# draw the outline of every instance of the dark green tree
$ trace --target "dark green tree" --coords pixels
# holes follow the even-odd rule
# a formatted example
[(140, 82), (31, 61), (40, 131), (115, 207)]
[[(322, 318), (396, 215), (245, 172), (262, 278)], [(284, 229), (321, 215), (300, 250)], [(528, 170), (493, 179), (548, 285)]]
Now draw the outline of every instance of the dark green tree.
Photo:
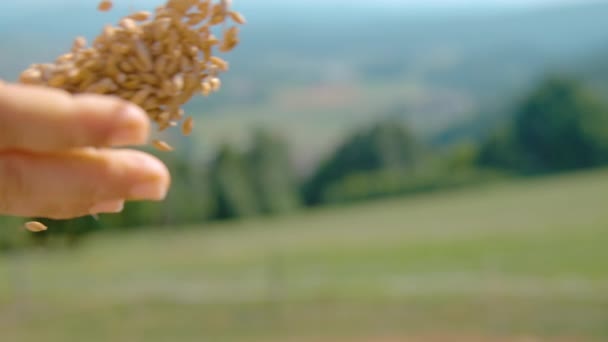
[(315, 205), (322, 202), (323, 192), (333, 183), (343, 179), (350, 174), (368, 171), (399, 169), (406, 169), (415, 167), (421, 151), (421, 147), (405, 125), (399, 119), (390, 118), (383, 120), (369, 128), (356, 133), (352, 136), (342, 145), (325, 161), (321, 165), (304, 187), (304, 196), (308, 205)]
[(255, 190), (251, 181), (250, 174), (247, 161), (244, 155), (231, 146), (224, 144), (220, 148), (211, 170), (211, 176), (217, 207), (215, 217), (221, 219), (245, 217), (255, 215), (259, 212), (259, 204), (256, 198)]
[(159, 208), (163, 213), (161, 223), (165, 225), (176, 225), (198, 223), (209, 219), (215, 211), (215, 199), (211, 183), (209, 167), (204, 163), (191, 158), (187, 155), (172, 154), (174, 155), (165, 157), (168, 163), (172, 178), (171, 187), (166, 199), (161, 204)]
[(513, 136), (513, 130), (511, 126), (497, 130), (487, 138), (485, 142), (481, 146), (476, 162), (483, 167), (491, 167), (497, 169), (517, 170), (527, 163), (524, 159), (523, 154), (519, 146)]
[(545, 171), (583, 168), (596, 166), (606, 161), (608, 154), (608, 109), (592, 92), (573, 80), (555, 78), (547, 81), (524, 103), (517, 114), (515, 121), (515, 140), (523, 150), (525, 159), (532, 170)]
[(255, 130), (253, 137), (253, 142), (252, 147), (247, 154), (252, 185), (256, 195), (261, 212), (267, 214), (276, 214), (291, 211), (299, 206), (300, 202), (297, 184), (291, 165), (289, 157), (288, 147), (285, 141), (279, 137), (265, 130)]
[(594, 167), (604, 164), (608, 161), (608, 107), (590, 90), (573, 79), (553, 77), (546, 80), (524, 100), (517, 110), (512, 124), (505, 130), (496, 134), (483, 145), (479, 159), (482, 165), (511, 168), (527, 173), (542, 173)]

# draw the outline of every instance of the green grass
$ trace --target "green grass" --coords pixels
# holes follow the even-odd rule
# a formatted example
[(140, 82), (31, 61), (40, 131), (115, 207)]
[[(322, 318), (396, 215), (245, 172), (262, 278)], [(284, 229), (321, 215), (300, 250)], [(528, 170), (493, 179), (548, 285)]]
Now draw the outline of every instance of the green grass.
[(80, 249), (69, 251), (38, 251), (0, 259), (0, 337), (5, 341), (284, 341), (291, 337), (373, 336), (430, 333), (506, 335), (575, 336), (584, 339), (608, 340), (608, 171), (599, 171), (548, 178), (510, 182), (477, 188), (383, 201), (342, 208), (330, 208), (274, 219), (159, 230), (120, 234), (101, 234), (87, 241)]

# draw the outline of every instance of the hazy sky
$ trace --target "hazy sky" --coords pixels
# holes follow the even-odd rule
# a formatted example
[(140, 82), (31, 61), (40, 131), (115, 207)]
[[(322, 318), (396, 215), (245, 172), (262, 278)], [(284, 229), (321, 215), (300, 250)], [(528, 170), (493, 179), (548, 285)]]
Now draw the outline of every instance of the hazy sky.
[[(510, 10), (520, 10), (564, 4), (580, 4), (590, 2), (608, 2), (608, 0), (232, 0), (236, 9), (252, 17), (260, 13), (265, 13), (277, 11), (289, 11), (291, 7), (304, 7), (311, 10), (317, 7), (321, 10), (327, 9), (334, 11), (347, 7), (365, 9), (372, 9), (405, 10), (411, 15), (436, 15), (440, 13), (448, 14), (465, 13), (470, 14), (476, 12), (490, 12)], [(26, 13), (41, 14), (48, 8), (56, 11), (64, 6), (68, 10), (77, 8), (84, 15), (91, 15), (97, 13), (95, 9), (100, 0), (0, 0), (0, 16), (11, 14), (19, 16)], [(166, 0), (113, 0), (117, 10), (112, 15), (120, 15), (126, 11), (139, 10), (143, 9), (150, 10), (159, 5), (166, 3)]]
[[(284, 5), (287, 3), (308, 3), (343, 4), (376, 6), (383, 5), (418, 7), (448, 7), (457, 6), (459, 7), (482, 6), (486, 7), (491, 6), (518, 6), (527, 6), (553, 4), (568, 2), (572, 3), (579, 2), (577, 3), (585, 2), (585, 0), (232, 0), (236, 4), (247, 5), (269, 3), (281, 3)], [(31, 4), (59, 6), (63, 5), (84, 4), (89, 2), (94, 5), (100, 0), (20, 0), (13, 2), (13, 5), (33, 5)], [(143, 5), (143, 6), (156, 5), (164, 2), (164, 0), (113, 0), (116, 5), (138, 6)]]

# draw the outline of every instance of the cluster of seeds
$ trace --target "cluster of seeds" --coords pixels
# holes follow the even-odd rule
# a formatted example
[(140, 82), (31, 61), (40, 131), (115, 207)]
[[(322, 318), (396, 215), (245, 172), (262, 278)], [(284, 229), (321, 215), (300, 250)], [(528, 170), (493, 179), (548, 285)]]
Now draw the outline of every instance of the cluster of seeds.
[[(198, 93), (207, 96), (221, 88), (219, 74), (228, 70), (228, 62), (214, 54), (215, 50), (224, 53), (231, 51), (239, 42), (239, 26), (246, 22), (241, 14), (231, 9), (229, 0), (214, 1), (210, 0), (168, 0), (166, 4), (158, 7), (152, 12), (142, 11), (133, 13), (121, 19), (117, 26), (107, 24), (89, 47), (85, 38), (77, 36), (70, 51), (60, 56), (52, 63), (32, 65), (20, 75), (20, 83), (42, 85), (63, 89), (71, 93), (91, 93), (115, 95), (139, 105), (157, 123), (159, 132), (176, 125), (185, 117), (182, 106)], [(194, 126), (190, 117), (183, 120), (182, 133), (189, 136)], [(98, 6), (98, 10), (105, 11), (112, 9), (112, 1), (104, 0)], [(155, 141), (154, 146), (161, 150), (168, 151), (173, 149), (164, 142)], [(218, 31), (215, 35), (212, 31), (215, 27)]]

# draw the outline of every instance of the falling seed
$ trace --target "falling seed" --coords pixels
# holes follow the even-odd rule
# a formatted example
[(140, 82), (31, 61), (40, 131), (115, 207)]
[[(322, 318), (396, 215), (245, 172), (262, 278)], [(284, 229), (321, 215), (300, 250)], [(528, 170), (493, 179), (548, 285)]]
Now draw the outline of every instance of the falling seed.
[(186, 136), (189, 136), (192, 132), (194, 124), (193, 118), (191, 117), (189, 117), (185, 119), (182, 126), (182, 134)]
[(147, 11), (140, 11), (134, 13), (129, 16), (130, 18), (136, 21), (143, 21), (147, 20), (151, 17), (151, 13)]
[(49, 228), (48, 227), (41, 223), (37, 221), (31, 221), (26, 223), (25, 224), (25, 228), (30, 231), (33, 232), (38, 232), (45, 231)]
[(237, 23), (242, 25), (245, 24), (246, 24), (246, 20), (244, 16), (240, 13), (232, 11), (228, 13), (229, 14), (232, 20)]
[(98, 10), (104, 12), (108, 11), (112, 9), (113, 5), (112, 1), (108, 0), (103, 0), (99, 3), (98, 8)]
[(219, 78), (215, 77), (214, 77), (209, 80), (211, 87), (212, 91), (216, 92), (217, 90), (218, 92), (221, 86), (221, 82)]
[(164, 141), (158, 140), (154, 140), (153, 142), (153, 146), (157, 149), (161, 151), (165, 151), (165, 152), (169, 151), (173, 151), (173, 149), (169, 144)]

